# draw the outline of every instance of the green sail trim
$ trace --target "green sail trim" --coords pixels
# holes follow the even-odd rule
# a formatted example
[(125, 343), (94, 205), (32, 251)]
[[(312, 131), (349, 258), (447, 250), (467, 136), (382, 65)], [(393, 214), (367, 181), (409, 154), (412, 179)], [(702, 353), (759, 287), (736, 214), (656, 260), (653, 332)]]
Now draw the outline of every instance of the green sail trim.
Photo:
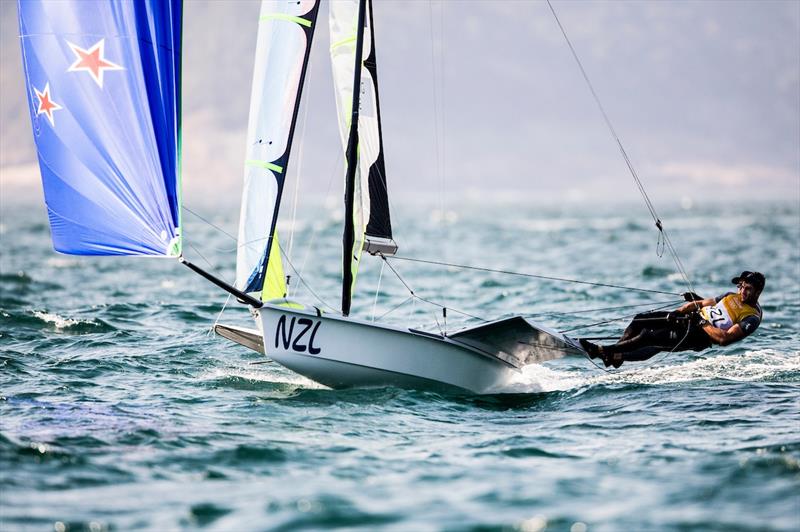
[(247, 166), (253, 166), (263, 168), (279, 173), (283, 173), (284, 168), (280, 166), (270, 162), (249, 159), (245, 161)]
[(259, 21), (274, 20), (282, 20), (294, 22), (303, 26), (308, 27), (312, 27), (312, 21), (301, 17), (290, 15), (283, 13), (270, 13), (272, 14), (267, 14), (260, 17)]
[(182, 257), (182, 232), (180, 227), (176, 227), (176, 236), (167, 244), (166, 251), (166, 255), (169, 257)]
[(267, 263), (267, 269), (261, 294), (261, 301), (267, 301), (286, 297), (286, 283), (282, 263), (277, 230), (273, 234), (269, 259)]
[(355, 43), (357, 39), (356, 33), (351, 36), (336, 42), (331, 45), (330, 48), (331, 51), (341, 46), (351, 43)]

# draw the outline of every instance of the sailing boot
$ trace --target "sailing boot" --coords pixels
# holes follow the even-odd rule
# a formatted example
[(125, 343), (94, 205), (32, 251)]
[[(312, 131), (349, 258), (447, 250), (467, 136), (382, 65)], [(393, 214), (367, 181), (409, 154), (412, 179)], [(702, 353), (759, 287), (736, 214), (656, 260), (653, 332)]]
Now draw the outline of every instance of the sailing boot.
[(620, 367), (624, 363), (624, 358), (622, 353), (608, 353), (602, 355), (602, 360), (606, 368), (607, 367), (612, 366), (616, 369)]
[(591, 359), (600, 358), (604, 358), (602, 345), (600, 346), (591, 342), (586, 339), (579, 339), (579, 342)]

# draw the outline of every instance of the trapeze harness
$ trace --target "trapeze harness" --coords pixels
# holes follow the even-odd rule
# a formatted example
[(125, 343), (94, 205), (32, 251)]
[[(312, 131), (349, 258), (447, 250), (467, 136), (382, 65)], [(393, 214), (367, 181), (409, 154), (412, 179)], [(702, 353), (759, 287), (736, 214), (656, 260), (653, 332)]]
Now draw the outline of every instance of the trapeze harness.
[(742, 301), (738, 293), (730, 292), (715, 298), (716, 304), (704, 307), (699, 312), (700, 316), (707, 322), (713, 326), (726, 331), (734, 325), (739, 324), (747, 337), (749, 335), (757, 329), (761, 321), (762, 316), (762, 312), (761, 308), (758, 304), (754, 307)]

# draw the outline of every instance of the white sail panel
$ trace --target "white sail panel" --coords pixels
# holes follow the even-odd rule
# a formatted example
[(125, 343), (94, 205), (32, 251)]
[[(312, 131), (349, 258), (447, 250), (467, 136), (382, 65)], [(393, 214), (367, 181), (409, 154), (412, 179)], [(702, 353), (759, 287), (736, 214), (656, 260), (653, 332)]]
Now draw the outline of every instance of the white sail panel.
[[(369, 183), (369, 169), (376, 161), (380, 152), (379, 127), (375, 84), (369, 72), (363, 66), (363, 62), (371, 53), (371, 44), (369, 22), (369, 14), (365, 12), (362, 45), (361, 62), (358, 66), (360, 70), (360, 105), (358, 119), (358, 156), (353, 193), (353, 216), (354, 238), (351, 256), (352, 285), (350, 290), (354, 287), (364, 241), (367, 224), (370, 218)], [(353, 85), (355, 74), (358, 37), (359, 0), (345, 0), (330, 3), (330, 21), (331, 57), (340, 134), (343, 150), (346, 151), (349, 139), (354, 96)]]
[[(258, 292), (262, 290), (265, 278), (276, 280), (277, 284), (270, 282), (269, 297), (281, 297), (285, 290), (275, 228), (296, 115), (318, 4), (318, 0), (285, 1), (263, 0), (261, 7), (251, 97), (246, 149), (243, 193), (238, 240), (236, 286), (245, 291)], [(280, 274), (269, 273), (264, 269), (281, 268)]]

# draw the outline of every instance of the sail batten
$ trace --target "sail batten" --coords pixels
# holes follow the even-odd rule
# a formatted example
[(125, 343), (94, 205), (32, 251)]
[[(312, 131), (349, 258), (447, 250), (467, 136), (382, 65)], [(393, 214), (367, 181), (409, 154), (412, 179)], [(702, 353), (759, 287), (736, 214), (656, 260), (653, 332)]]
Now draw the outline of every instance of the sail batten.
[(286, 296), (286, 289), (277, 230), (277, 220), (309, 56), (319, 4), (319, 0), (303, 0), (296, 2), (262, 0), (259, 20), (244, 169), (244, 182), (238, 241), (236, 286), (246, 292), (259, 292), (263, 301)]
[(267, 169), (275, 172), (282, 173), (284, 168), (282, 166), (278, 165), (273, 162), (262, 161), (256, 160), (246, 160), (245, 163), (246, 165), (258, 167)]

